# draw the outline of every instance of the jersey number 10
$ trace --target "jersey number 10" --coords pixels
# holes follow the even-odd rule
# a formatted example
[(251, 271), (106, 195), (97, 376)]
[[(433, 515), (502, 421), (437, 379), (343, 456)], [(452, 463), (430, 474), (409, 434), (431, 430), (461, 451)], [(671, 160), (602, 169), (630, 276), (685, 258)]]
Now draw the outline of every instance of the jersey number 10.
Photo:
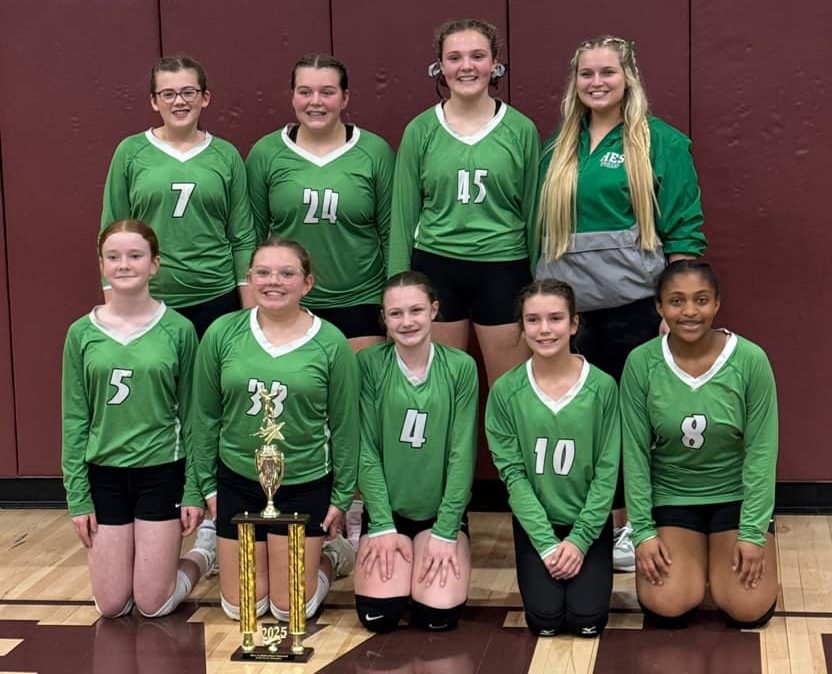
[[(555, 474), (560, 475), (568, 475), (571, 470), (575, 456), (575, 441), (571, 439), (559, 439), (555, 444), (552, 459), (552, 467)], [(549, 443), (549, 438), (542, 437), (537, 439), (534, 449), (536, 456), (535, 472), (539, 475), (544, 474), (546, 456)]]

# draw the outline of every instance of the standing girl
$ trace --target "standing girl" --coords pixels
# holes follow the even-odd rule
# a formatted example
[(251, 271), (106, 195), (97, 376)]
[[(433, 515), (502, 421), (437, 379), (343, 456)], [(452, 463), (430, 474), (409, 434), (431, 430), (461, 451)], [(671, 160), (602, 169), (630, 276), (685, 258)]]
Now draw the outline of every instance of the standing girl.
[[(307, 617), (314, 615), (328, 592), (331, 576), (349, 573), (355, 552), (342, 536), (329, 544), (322, 559), (323, 537), (334, 538), (341, 529), (355, 489), (358, 457), (358, 375), (355, 357), (343, 335), (331, 324), (301, 307), (300, 302), (314, 285), (308, 253), (294, 241), (273, 236), (257, 246), (247, 276), (254, 292), (255, 307), (222, 316), (207, 330), (198, 352), (194, 383), (194, 450), (199, 462), (199, 478), (217, 527), (222, 607), (229, 617), (239, 620), (239, 594), (237, 529), (230, 518), (243, 511), (260, 512), (267, 500), (258, 481), (254, 451), (260, 442), (254, 435), (262, 421), (261, 386), (273, 395), (273, 419), (285, 425), (279, 446), (285, 453), (285, 475), (274, 504), (282, 512), (299, 512), (311, 515), (306, 530), (306, 563)], [(269, 597), (275, 617), (288, 621), (288, 533), (285, 524), (255, 527), (257, 615), (269, 611)]]
[(431, 631), (455, 628), (467, 598), (471, 567), (466, 508), (470, 495), (476, 454), (477, 374), (474, 360), (464, 352), (432, 342), (431, 329), (440, 305), (428, 278), (419, 272), (407, 271), (388, 279), (383, 292), (383, 317), (391, 340), (361, 352), (358, 357), (362, 376), (361, 401), (361, 454), (359, 484), (366, 508), (359, 548), (359, 571), (355, 574), (356, 611), (366, 629), (383, 632), (394, 629), (412, 597), (411, 622)]
[(767, 357), (758, 346), (726, 330), (713, 330), (713, 322), (720, 306), (718, 281), (711, 267), (702, 261), (686, 260), (670, 263), (659, 277), (656, 295), (657, 309), (670, 331), (635, 349), (627, 361), (621, 384), (621, 401), (627, 505), (632, 522), (637, 561), (636, 589), (646, 615), (663, 625), (679, 623), (702, 602), (707, 584), (716, 604), (739, 626), (751, 629), (767, 623), (774, 611), (778, 587), (773, 514), (778, 435), (777, 404), (774, 378)]
[(187, 56), (181, 55), (161, 58), (152, 68), (150, 84), (150, 105), (161, 117), (162, 125), (122, 140), (114, 154), (105, 186), (101, 227), (118, 218), (139, 218), (153, 225), (159, 237), (162, 262), (160, 273), (151, 280), (151, 292), (192, 321), (200, 337), (216, 317), (239, 308), (241, 300), (246, 303), (245, 275), (255, 240), (247, 194), (245, 169), (238, 152), (232, 145), (199, 128), (200, 114), (212, 100), (203, 66)]
[(159, 271), (159, 246), (152, 228), (139, 220), (124, 220), (111, 223), (101, 232), (98, 248), (101, 274), (110, 286), (110, 301), (70, 325), (64, 348), (62, 388), (62, 466), (69, 510), (76, 533), (87, 549), (94, 600), (103, 617), (117, 617), (129, 613), (134, 603), (145, 617), (165, 616), (174, 610), (215, 560), (213, 538), (198, 536), (196, 547), (179, 560), (181, 538), (193, 532), (202, 520), (204, 501), (196, 482), (190, 439), (189, 409), (196, 336), (191, 323), (149, 294), (149, 281)]
[(619, 464), (620, 432), (616, 384), (611, 377), (570, 351), (570, 339), (577, 333), (579, 323), (572, 289), (565, 283), (549, 279), (534, 282), (522, 291), (518, 300), (522, 335), (533, 356), (500, 378), (493, 386), (486, 409), (486, 433), (496, 466), (507, 487), (513, 518), (518, 583), (529, 628), (538, 635), (553, 635), (566, 631), (582, 636), (598, 636), (607, 623), (612, 585), (612, 527), (609, 516)]
[[(654, 310), (652, 297), (655, 280), (667, 261), (702, 255), (705, 249), (699, 188), (690, 150), (690, 139), (658, 118), (648, 115), (648, 104), (634, 54), (634, 42), (606, 35), (580, 44), (571, 61), (568, 84), (561, 105), (561, 124), (545, 145), (541, 165), (542, 183), (538, 216), (543, 233), (543, 252), (537, 268), (537, 278), (557, 278), (571, 284), (576, 293), (583, 328), (576, 342), (576, 350), (619, 382), (627, 355), (634, 347), (657, 335), (660, 321)], [(634, 571), (635, 562), (624, 510), (616, 511), (615, 570)], [(623, 507), (623, 485), (620, 479), (614, 504)]]
[(394, 159), (392, 150), (382, 138), (353, 124), (345, 124), (340, 118), (349, 101), (348, 77), (345, 65), (330, 55), (309, 53), (296, 63), (291, 76), (292, 104), (298, 121), (263, 137), (253, 148), (247, 159), (250, 198), (260, 239), (272, 234), (297, 240), (309, 251), (316, 264), (316, 283), (303, 302), (317, 314), (330, 321), (348, 337), (355, 351), (382, 340), (384, 334), (378, 320), (380, 294), (385, 275), (385, 259), (389, 234), (391, 189)]
[(533, 122), (489, 93), (489, 85), (504, 73), (505, 67), (497, 61), (500, 41), (493, 25), (474, 19), (448, 22), (439, 29), (436, 42), (437, 60), (429, 69), (440, 85), (447, 86), (450, 96), (412, 120), (404, 132), (396, 164), (388, 273), (393, 274), (410, 268), (425, 272), (437, 289), (442, 309), (442, 321), (433, 325), (434, 337), (441, 343), (463, 349), (468, 346), (469, 322), (473, 322), (490, 382), (520, 361), (527, 353), (513, 322), (513, 301), (519, 291), (530, 279), (530, 266), (536, 261), (538, 248), (533, 215), (536, 194), (539, 141)]

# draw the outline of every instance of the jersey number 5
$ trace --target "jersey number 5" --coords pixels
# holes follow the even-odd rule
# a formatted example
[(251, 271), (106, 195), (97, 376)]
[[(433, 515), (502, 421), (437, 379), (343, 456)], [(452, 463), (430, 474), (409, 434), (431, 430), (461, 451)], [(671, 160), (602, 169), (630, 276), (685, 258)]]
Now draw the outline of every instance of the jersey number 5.
[[(337, 220), (337, 212), (339, 200), (339, 193), (328, 188), (323, 191), (323, 199), (321, 199), (318, 191), (310, 188), (305, 188), (303, 194), (303, 202), (308, 208), (304, 221), (307, 224), (316, 224), (323, 220), (327, 220), (334, 225)], [(318, 213), (319, 202), (321, 205), (320, 217)]]
[(425, 434), (425, 430), (427, 419), (427, 413), (420, 412), (415, 409), (408, 409), (406, 413), (400, 437), (401, 442), (409, 444), (414, 448), (418, 449), (422, 447), (426, 441)]
[(464, 204), (471, 203), (471, 182), (477, 189), (477, 193), (473, 200), (473, 203), (482, 203), (486, 197), (486, 189), (484, 181), (488, 174), (488, 170), (482, 169), (478, 169), (470, 171), (461, 168), (458, 172), (458, 201)]
[[(571, 470), (575, 456), (575, 441), (571, 439), (559, 439), (555, 444), (552, 459), (552, 465), (554, 473), (558, 475), (568, 475)], [(549, 438), (542, 437), (537, 439), (534, 450), (536, 455), (536, 459), (535, 472), (540, 475), (544, 474), (546, 456), (549, 443)]]
[(116, 392), (107, 402), (108, 405), (119, 405), (127, 399), (131, 391), (129, 387), (123, 380), (133, 377), (133, 370), (125, 369), (112, 369), (109, 384), (116, 388)]
[(184, 217), (191, 197), (197, 184), (194, 183), (171, 183), (171, 190), (179, 193), (172, 215), (173, 218), (179, 218)]

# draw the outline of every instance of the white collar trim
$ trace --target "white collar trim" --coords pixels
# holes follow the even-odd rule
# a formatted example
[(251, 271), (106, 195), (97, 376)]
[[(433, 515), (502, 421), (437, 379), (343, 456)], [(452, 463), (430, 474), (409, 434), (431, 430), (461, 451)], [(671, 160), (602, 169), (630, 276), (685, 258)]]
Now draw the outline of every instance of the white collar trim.
[(151, 128), (144, 133), (149, 143), (164, 153), (181, 162), (185, 162), (203, 152), (210, 144), (213, 138), (209, 132), (205, 131), (205, 139), (188, 150), (183, 152), (176, 149), (153, 134)]
[(730, 333), (723, 331), (727, 333), (728, 337), (722, 350), (710, 368), (704, 373), (698, 377), (694, 377), (683, 370), (676, 364), (669, 346), (668, 338), (670, 334), (665, 334), (662, 338), (662, 350), (665, 362), (674, 374), (684, 383), (694, 390), (698, 389), (712, 379), (721, 369), (730, 357), (736, 348), (738, 342), (737, 337), (734, 333)]
[(579, 356), (583, 361), (581, 371), (577, 380), (561, 398), (557, 400), (550, 398), (538, 385), (534, 377), (531, 357), (526, 362), (526, 367), (528, 379), (534, 392), (544, 405), (546, 405), (555, 415), (568, 405), (580, 392), (588, 377), (590, 369), (590, 365), (583, 356)]
[(126, 335), (121, 335), (111, 330), (105, 326), (98, 320), (95, 311), (102, 305), (98, 305), (92, 309), (89, 315), (90, 320), (96, 328), (113, 340), (124, 346), (126, 346), (140, 338), (158, 324), (165, 312), (167, 308), (163, 301), (159, 301), (160, 305), (156, 312), (147, 324)]
[(259, 325), (257, 318), (258, 309), (255, 307), (250, 310), (250, 328), (255, 339), (264, 351), (273, 358), (281, 356), (299, 348), (314, 338), (321, 328), (321, 319), (307, 311), (312, 317), (313, 321), (309, 329), (303, 335), (292, 341), (276, 347), (269, 342)]
[(287, 147), (299, 156), (321, 168), (335, 160), (350, 150), (356, 145), (360, 137), (360, 130), (357, 126), (353, 125), (353, 131), (352, 136), (349, 141), (327, 154), (322, 156), (316, 155), (302, 148), (292, 140), (289, 134), (290, 125), (285, 125), (280, 135)]
[(475, 133), (467, 136), (463, 136), (454, 131), (448, 124), (444, 114), (444, 110), (441, 103), (435, 105), (435, 110), (438, 120), (443, 128), (452, 136), (461, 142), (470, 145), (474, 145), (488, 135), (502, 120), (506, 113), (508, 107), (506, 103), (502, 102), (498, 111), (488, 122)]
[(424, 375), (420, 377), (412, 372), (402, 359), (394, 344), (394, 348), (399, 369), (411, 385), (418, 386), (424, 383), (428, 378), (435, 353), (435, 348), (433, 343), (431, 341), (429, 356)]

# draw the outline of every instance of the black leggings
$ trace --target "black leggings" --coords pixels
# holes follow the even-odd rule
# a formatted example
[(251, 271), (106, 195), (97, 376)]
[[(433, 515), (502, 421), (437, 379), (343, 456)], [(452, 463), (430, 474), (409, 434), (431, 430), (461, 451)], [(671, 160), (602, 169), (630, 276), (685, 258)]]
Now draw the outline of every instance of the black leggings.
[[(600, 635), (607, 623), (612, 589), (612, 522), (608, 520), (597, 540), (589, 547), (578, 575), (567, 580), (556, 580), (551, 577), (544, 563), (517, 519), (513, 517), (517, 578), (529, 629), (536, 634), (548, 636), (568, 631), (579, 636), (591, 637)], [(555, 534), (561, 541), (567, 536), (571, 526), (555, 527)]]

